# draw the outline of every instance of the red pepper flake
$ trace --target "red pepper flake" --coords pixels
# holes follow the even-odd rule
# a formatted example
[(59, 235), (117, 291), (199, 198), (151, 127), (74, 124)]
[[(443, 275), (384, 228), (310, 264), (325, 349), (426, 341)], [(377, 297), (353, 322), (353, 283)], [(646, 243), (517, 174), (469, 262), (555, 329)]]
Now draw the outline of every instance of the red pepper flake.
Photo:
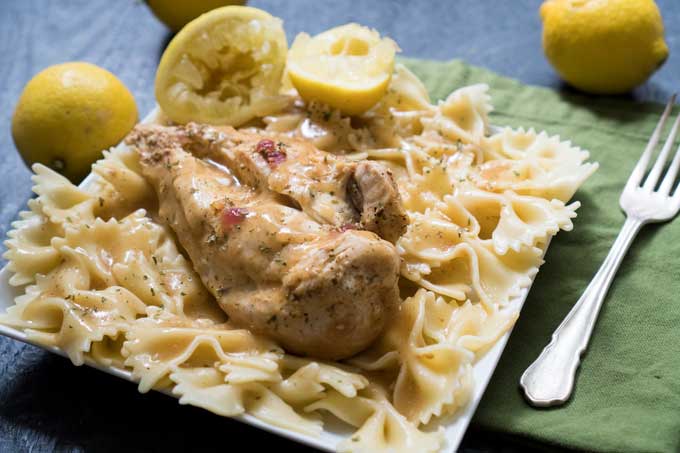
[(274, 141), (270, 139), (261, 139), (256, 146), (256, 151), (262, 154), (271, 153), (276, 151), (276, 145)]
[(225, 208), (222, 212), (221, 218), (222, 226), (225, 231), (229, 231), (233, 227), (241, 223), (247, 217), (248, 211), (244, 208), (240, 208), (228, 207), (230, 208)]
[(271, 167), (275, 167), (280, 164), (286, 160), (286, 154), (283, 148), (283, 143), (276, 144), (273, 140), (269, 139), (262, 139), (256, 146), (256, 151), (263, 156)]

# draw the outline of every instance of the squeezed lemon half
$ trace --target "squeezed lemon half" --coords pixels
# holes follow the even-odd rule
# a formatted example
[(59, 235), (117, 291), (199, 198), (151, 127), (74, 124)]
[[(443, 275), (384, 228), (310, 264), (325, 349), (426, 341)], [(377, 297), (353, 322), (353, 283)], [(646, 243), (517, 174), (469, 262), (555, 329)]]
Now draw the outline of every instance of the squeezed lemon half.
[(297, 36), (288, 54), (287, 71), (292, 83), (302, 98), (308, 101), (320, 101), (351, 115), (363, 113), (374, 105), (384, 96), (393, 72), (395, 54), (399, 47), (390, 38), (381, 38), (378, 32), (353, 23), (331, 29), (313, 37), (303, 32)]
[(156, 75), (155, 92), (158, 103), (165, 114), (173, 121), (178, 123), (197, 122), (238, 126), (257, 116), (262, 116), (278, 110), (288, 101), (278, 95), (286, 59), (287, 43), (281, 20), (257, 8), (237, 6), (228, 6), (210, 11), (189, 23), (175, 36), (162, 56)]

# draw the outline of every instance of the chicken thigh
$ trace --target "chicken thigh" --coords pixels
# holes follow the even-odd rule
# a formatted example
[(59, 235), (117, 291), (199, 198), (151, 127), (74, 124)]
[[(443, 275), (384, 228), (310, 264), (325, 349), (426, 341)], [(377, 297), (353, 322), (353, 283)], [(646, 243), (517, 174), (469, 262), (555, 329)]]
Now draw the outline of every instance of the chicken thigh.
[[(128, 136), (127, 143), (139, 151), (144, 175), (154, 186), (158, 196), (160, 218), (173, 229), (204, 283), (234, 324), (273, 338), (290, 352), (333, 360), (349, 357), (367, 347), (380, 333), (398, 301), (399, 258), (394, 246), (372, 232), (343, 228), (321, 223), (296, 207), (285, 195), (272, 190), (257, 188), (262, 179), (251, 177), (239, 165), (254, 165), (255, 161), (237, 157), (220, 159), (218, 152), (200, 153), (198, 149), (205, 149), (207, 135), (222, 133), (215, 129), (202, 126), (201, 139), (197, 140), (196, 127), (139, 126)], [(224, 156), (231, 145), (227, 140), (221, 140)], [(207, 159), (199, 159), (194, 151)]]

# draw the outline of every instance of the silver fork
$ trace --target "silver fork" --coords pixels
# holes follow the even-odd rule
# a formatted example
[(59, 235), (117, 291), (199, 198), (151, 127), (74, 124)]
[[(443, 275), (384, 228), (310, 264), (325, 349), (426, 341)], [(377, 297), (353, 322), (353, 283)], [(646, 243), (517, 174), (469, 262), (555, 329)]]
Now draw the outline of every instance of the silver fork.
[(620, 197), (620, 205), (627, 218), (608, 255), (593, 279), (575, 305), (552, 335), (552, 339), (539, 356), (526, 370), (519, 381), (528, 401), (534, 406), (554, 406), (563, 404), (568, 400), (574, 387), (575, 375), (592, 333), (598, 314), (611, 283), (626, 253), (642, 226), (648, 223), (667, 221), (675, 217), (680, 209), (680, 187), (671, 194), (680, 165), (680, 147), (676, 153), (661, 183), (657, 186), (680, 126), (680, 115), (676, 118), (669, 135), (657, 159), (647, 177), (643, 180), (647, 168), (660, 137), (663, 128), (671, 112), (676, 98), (675, 93), (669, 101), (641, 157), (629, 178)]

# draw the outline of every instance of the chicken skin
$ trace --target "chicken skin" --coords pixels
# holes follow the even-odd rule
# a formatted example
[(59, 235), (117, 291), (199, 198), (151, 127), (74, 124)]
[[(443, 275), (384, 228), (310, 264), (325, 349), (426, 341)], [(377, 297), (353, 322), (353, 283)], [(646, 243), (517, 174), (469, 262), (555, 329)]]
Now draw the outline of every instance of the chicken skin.
[[(229, 152), (238, 133), (230, 129), (230, 139), (220, 139), (219, 150), (210, 135), (217, 137), (224, 133), (214, 128), (191, 126), (183, 127), (139, 126), (128, 136), (127, 142), (139, 152), (144, 175), (154, 185), (159, 201), (159, 217), (173, 229), (203, 282), (235, 325), (271, 337), (292, 353), (333, 360), (349, 357), (367, 347), (380, 333), (398, 302), (399, 257), (394, 246), (372, 232), (346, 228), (343, 216), (323, 223), (297, 206), (297, 198), (263, 187), (259, 172), (251, 174), (240, 167), (259, 163)], [(265, 164), (279, 158), (263, 153)]]

